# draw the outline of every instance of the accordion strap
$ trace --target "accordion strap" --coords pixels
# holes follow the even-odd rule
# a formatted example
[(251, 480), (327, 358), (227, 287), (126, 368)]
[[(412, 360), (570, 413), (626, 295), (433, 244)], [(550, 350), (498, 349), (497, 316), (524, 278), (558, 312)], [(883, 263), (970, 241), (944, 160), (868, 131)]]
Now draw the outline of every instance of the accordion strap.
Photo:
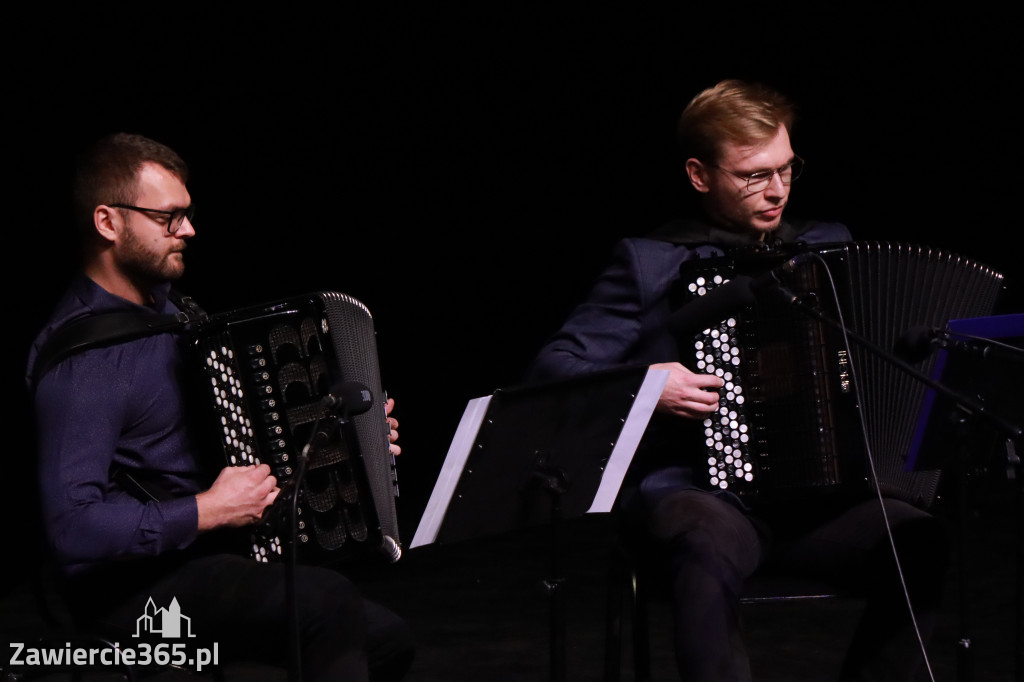
[(172, 289), (168, 296), (180, 310), (177, 314), (154, 314), (124, 311), (97, 313), (74, 319), (62, 325), (49, 337), (40, 350), (33, 368), (32, 384), (33, 390), (42, 376), (58, 363), (69, 356), (89, 349), (121, 343), (151, 335), (183, 329), (193, 324), (206, 321), (208, 316), (191, 297), (184, 296)]

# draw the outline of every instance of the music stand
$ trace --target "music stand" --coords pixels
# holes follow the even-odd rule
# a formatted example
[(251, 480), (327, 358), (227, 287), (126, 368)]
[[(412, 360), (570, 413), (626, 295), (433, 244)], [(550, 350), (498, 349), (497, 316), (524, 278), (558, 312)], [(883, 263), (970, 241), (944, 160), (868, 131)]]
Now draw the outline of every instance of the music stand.
[[(1018, 615), (1017, 680), (1024, 682), (1024, 542), (1019, 541), (1024, 529), (1024, 482), (1021, 475), (1021, 462), (1013, 447), (1024, 439), (1024, 430), (1016, 420), (1020, 401), (1014, 394), (1014, 408), (1009, 419), (993, 407), (976, 400), (976, 394), (953, 390), (933, 375), (928, 375), (822, 312), (819, 307), (808, 303), (780, 283), (770, 289), (787, 303), (838, 330), (869, 352), (928, 386), (934, 394), (927, 403), (931, 415), (941, 412), (934, 406), (939, 397), (947, 401), (954, 414), (962, 413), (956, 440), (959, 451), (952, 461), (955, 466), (966, 467), (970, 445), (966, 437), (966, 427), (974, 428), (983, 422), (1007, 437), (1009, 470), (1017, 480), (1018, 522)], [(982, 335), (965, 343), (937, 333), (931, 342), (932, 349), (945, 348), (968, 349), (986, 358), (989, 354), (1011, 357), (1020, 363), (1020, 354), (1014, 349), (1002, 346)], [(969, 329), (977, 323), (983, 333), (995, 334), (1008, 328), (1020, 332), (1024, 327), (1024, 314), (988, 318), (975, 318), (949, 322), (954, 326), (963, 325)], [(962, 598), (961, 619), (964, 635), (959, 642), (960, 679), (971, 679), (972, 654), (970, 637), (966, 635), (966, 606)], [(922, 433), (912, 440), (915, 451), (912, 459), (909, 454), (904, 468), (913, 472), (934, 464), (920, 457), (920, 449), (933, 417), (924, 415), (919, 422)], [(962, 549), (964, 542), (966, 513), (961, 499), (960, 508), (960, 537), (957, 544)], [(960, 571), (961, 586), (966, 584), (965, 571)], [(958, 477), (963, 486), (966, 477), (962, 472)], [(1006, 336), (1022, 336), (1017, 332)], [(937, 362), (941, 374), (946, 373)]]
[[(950, 320), (947, 327), (950, 338), (938, 352), (932, 375), (933, 380), (959, 392), (968, 391), (996, 418), (1016, 425), (1024, 413), (1024, 394), (1019, 390), (1024, 383), (1024, 354), (998, 344), (1005, 343), (1021, 346), (1024, 341), (1024, 313)], [(938, 395), (932, 388), (925, 395), (906, 463), (907, 470), (942, 469), (950, 444), (961, 437), (961, 419), (965, 414), (951, 397)]]
[(1002, 435), (1006, 440), (1006, 476), (1015, 481), (1017, 501), (1017, 555), (1015, 680), (1024, 680), (1024, 549), (1019, 534), (1024, 531), (1024, 484), (1014, 428), (1024, 414), (1024, 396), (1019, 389), (1024, 383), (1024, 353), (1017, 349), (1024, 343), (1024, 314), (1006, 315), (950, 320), (945, 338), (935, 341), (939, 348), (931, 379), (975, 401), (985, 410), (965, 410), (952, 394), (940, 395), (934, 390), (926, 392), (906, 462), (906, 470), (952, 468), (958, 484), (957, 543), (961, 568), (959, 575), (961, 637), (959, 652), (962, 679), (973, 679), (973, 660), (967, 602), (968, 580), (964, 555), (967, 539), (967, 483), (972, 461), (978, 457), (974, 451), (983, 448), (995, 449), (994, 441), (979, 438), (982, 427), (1009, 426), (992, 429), (993, 436)]
[(428, 544), (458, 542), (545, 524), (549, 525), (551, 577), (544, 582), (551, 605), (551, 678), (556, 681), (564, 679), (564, 580), (561, 574), (561, 520), (611, 510), (626, 472), (667, 380), (668, 372), (639, 366), (585, 375), (547, 384), (498, 390), (493, 395), (469, 401), (409, 549)]

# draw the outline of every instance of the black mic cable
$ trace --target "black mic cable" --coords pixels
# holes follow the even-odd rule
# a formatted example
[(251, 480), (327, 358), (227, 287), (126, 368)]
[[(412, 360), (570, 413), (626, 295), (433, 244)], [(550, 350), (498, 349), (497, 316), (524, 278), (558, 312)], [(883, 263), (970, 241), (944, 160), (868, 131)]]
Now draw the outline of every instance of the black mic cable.
[[(856, 410), (864, 437), (865, 453), (869, 468), (871, 479), (875, 489), (889, 545), (914, 632), (931, 682), (935, 682), (935, 678), (916, 616), (914, 612), (902, 565), (898, 553), (889, 517), (886, 508), (873, 453), (870, 444), (868, 425), (862, 408)], [(812, 253), (813, 259), (819, 263), (825, 272), (836, 308), (837, 326), (843, 337), (843, 344), (846, 350), (850, 376), (858, 405), (864, 406), (850, 340), (851, 336), (847, 329), (841, 307), (835, 282), (827, 262), (818, 253)], [(800, 298), (783, 287), (786, 298), (792, 297), (791, 302), (798, 303)]]

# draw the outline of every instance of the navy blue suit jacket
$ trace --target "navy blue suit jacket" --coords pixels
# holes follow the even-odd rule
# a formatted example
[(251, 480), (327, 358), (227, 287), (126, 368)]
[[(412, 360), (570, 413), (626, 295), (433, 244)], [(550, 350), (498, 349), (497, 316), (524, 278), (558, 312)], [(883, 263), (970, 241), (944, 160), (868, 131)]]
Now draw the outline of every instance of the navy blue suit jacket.
[[(723, 255), (727, 249), (755, 243), (751, 236), (735, 234), (701, 221), (690, 220), (669, 224), (648, 237), (624, 239), (616, 246), (612, 263), (598, 279), (587, 299), (574, 310), (561, 328), (543, 347), (531, 367), (530, 378), (537, 381), (546, 381), (625, 366), (679, 361), (678, 344), (667, 326), (672, 310), (671, 297), (682, 263), (693, 258)], [(631, 470), (631, 478), (683, 462), (678, 452), (667, 452), (663, 444), (666, 438), (677, 444), (682, 437), (696, 446), (699, 441), (689, 439), (697, 422), (675, 418), (667, 420), (658, 418), (652, 421)], [(785, 222), (770, 237), (784, 243), (803, 242), (816, 244), (847, 242), (851, 240), (850, 232), (841, 224), (816, 222), (794, 223)], [(673, 485), (689, 485), (672, 475)]]
[[(669, 225), (648, 237), (625, 239), (616, 246), (612, 263), (599, 278), (586, 301), (576, 308), (562, 327), (541, 350), (532, 368), (531, 375), (534, 379), (554, 379), (634, 364), (649, 364), (678, 360), (676, 342), (666, 325), (672, 312), (669, 299), (682, 263), (696, 257), (721, 256), (729, 248), (753, 243), (748, 239), (705, 224), (692, 222)], [(850, 241), (850, 232), (842, 224), (813, 222), (796, 226), (786, 222), (774, 235), (783, 242), (829, 243)]]

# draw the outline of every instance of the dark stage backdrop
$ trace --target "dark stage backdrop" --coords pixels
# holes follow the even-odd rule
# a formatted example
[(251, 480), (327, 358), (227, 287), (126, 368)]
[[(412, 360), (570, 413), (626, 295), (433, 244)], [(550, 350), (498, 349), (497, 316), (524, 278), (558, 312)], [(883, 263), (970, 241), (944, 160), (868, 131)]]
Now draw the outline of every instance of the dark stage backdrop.
[(812, 13), (731, 5), (727, 13), (682, 6), (670, 12), (638, 9), (596, 10), (581, 5), (433, 7), (377, 2), (362, 8), (273, 12), (69, 9), (51, 17), (24, 10), (10, 21), (4, 47), (6, 290), (8, 294), (6, 388), (18, 399), (5, 479), (9, 535), (30, 542), (31, 438), (20, 376), (27, 347), (75, 264), (66, 197), (68, 173), (75, 150), (101, 134), (122, 130), (141, 132), (172, 145), (192, 164), (197, 235), (187, 253), (188, 272), (180, 285), (213, 312), (320, 288), (346, 292), (365, 302), (376, 318), (384, 383), (397, 401), (404, 453), (400, 459), (406, 539), (412, 535), (466, 400), (518, 382), (533, 353), (587, 291), (619, 237), (640, 235), (677, 213), (684, 199), (673, 149), (674, 120), (692, 94), (726, 76), (766, 81), (791, 95), (802, 107), (793, 146), (809, 163), (794, 192), (790, 212), (847, 222), (860, 238), (931, 244), (986, 261), (1008, 274), (1007, 308), (1019, 311), (1017, 255), (1008, 248), (1019, 229), (1018, 47), (1009, 18), (974, 8), (949, 15), (850, 10)]

